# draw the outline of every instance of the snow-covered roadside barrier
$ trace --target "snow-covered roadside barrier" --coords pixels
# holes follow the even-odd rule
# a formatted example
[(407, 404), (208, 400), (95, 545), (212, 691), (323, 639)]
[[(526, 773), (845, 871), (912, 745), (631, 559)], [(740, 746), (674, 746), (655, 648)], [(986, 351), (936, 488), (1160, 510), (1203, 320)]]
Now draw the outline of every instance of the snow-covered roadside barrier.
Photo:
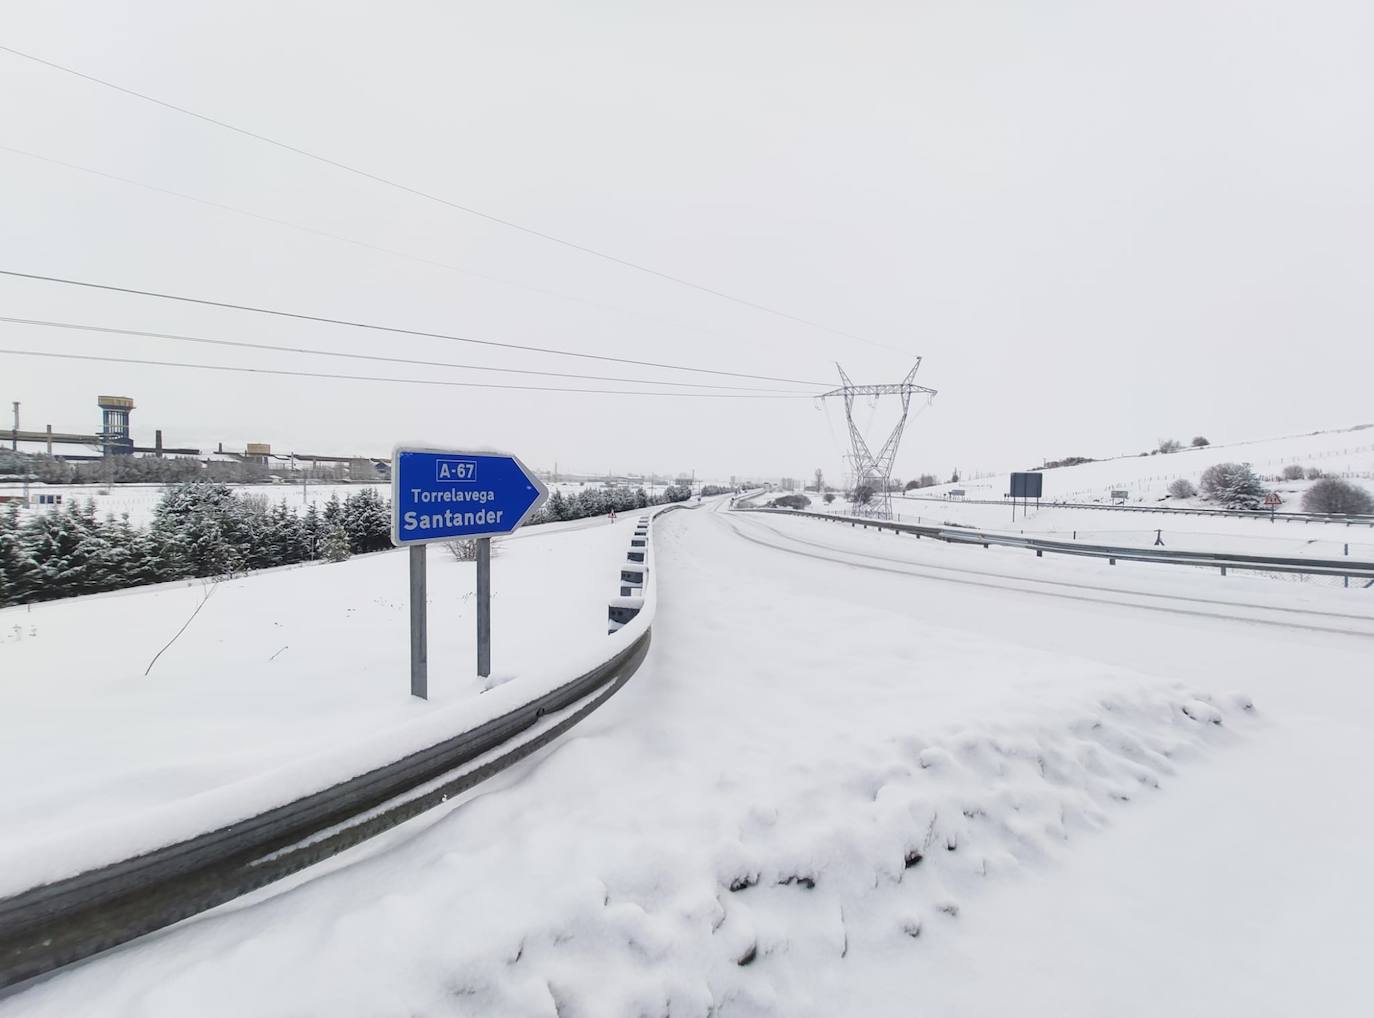
[(737, 507), (738, 511), (816, 520), (826, 522), (930, 538), (948, 544), (995, 546), (1033, 550), (1039, 558), (1046, 553), (1104, 560), (1115, 566), (1118, 560), (1217, 569), (1224, 576), (1230, 570), (1305, 576), (1346, 577), (1347, 586), (1351, 578), (1374, 583), (1374, 561), (1345, 558), (1290, 557), (1261, 554), (1188, 550), (1135, 546), (1115, 546), (1046, 539), (1032, 535), (980, 530), (960, 525), (931, 526), (867, 517), (861, 517), (774, 507)]
[[(417, 814), (417, 800), (407, 801), (404, 789), (433, 786), (437, 777), (458, 763), (482, 762), (476, 772), (463, 774), (460, 784), (467, 788), (512, 763), (581, 719), (624, 683), (642, 660), (654, 614), (655, 592), (646, 577), (632, 617), (614, 631), (590, 667), (568, 664), (580, 657), (564, 658), (557, 681), (550, 675), (542, 684), (548, 691), (532, 698), (530, 682), (504, 684), (471, 701), (445, 707), (388, 733), (196, 796), (103, 823), (95, 836), (53, 846), (51, 851), (6, 852), (5, 883), (10, 896), (0, 901), (0, 985), (28, 977), (181, 918), (263, 883), (263, 871), (246, 878), (240, 873), (245, 853), (260, 853), (282, 876), (329, 854), (307, 848), (333, 837), (347, 809), (376, 818), (382, 803), (402, 819)], [(338, 838), (338, 851), (397, 822), (393, 819), (367, 824), (367, 833)], [(77, 928), (99, 927), (95, 934), (77, 930), (74, 949), (63, 946), (70, 917)], [(302, 862), (282, 864), (281, 846), (302, 848)], [(234, 859), (229, 871), (208, 881), (199, 874)], [(138, 900), (147, 896), (156, 918), (143, 919)], [(44, 946), (55, 938), (60, 953), (47, 958)], [(112, 902), (118, 906), (114, 918), (99, 912)], [(489, 754), (508, 745), (514, 747), (500, 759)], [(526, 746), (520, 737), (528, 731), (538, 735)], [(562, 716), (552, 730), (541, 719)], [(447, 796), (425, 799), (435, 806)], [(229, 893), (237, 879), (245, 886)], [(177, 883), (194, 885), (178, 892)]]

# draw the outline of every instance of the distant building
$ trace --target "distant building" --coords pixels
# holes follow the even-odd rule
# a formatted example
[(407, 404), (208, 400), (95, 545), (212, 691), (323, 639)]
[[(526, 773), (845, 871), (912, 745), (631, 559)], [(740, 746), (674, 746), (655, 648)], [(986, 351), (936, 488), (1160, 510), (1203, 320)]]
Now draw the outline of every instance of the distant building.
[(126, 455), (133, 453), (133, 442), (130, 431), (129, 418), (130, 413), (135, 406), (134, 402), (130, 397), (102, 395), (98, 397), (98, 405), (102, 412), (102, 428), (99, 434), (103, 451), (108, 454), (117, 455)]

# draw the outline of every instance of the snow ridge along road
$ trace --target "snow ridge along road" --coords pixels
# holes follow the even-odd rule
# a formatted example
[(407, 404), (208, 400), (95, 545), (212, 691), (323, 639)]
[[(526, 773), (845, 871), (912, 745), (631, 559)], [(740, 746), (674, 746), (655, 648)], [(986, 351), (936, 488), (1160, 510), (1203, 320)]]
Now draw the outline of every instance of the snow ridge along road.
[[(651, 581), (645, 587), (644, 608), (632, 626), (609, 638), (614, 656), (587, 673), (485, 723), (397, 761), (253, 817), (168, 846), (0, 900), (0, 987), (10, 986), (107, 949), (233, 899), (336, 854), (440, 804), (530, 755), (577, 724), (609, 699), (635, 673), (648, 650), (655, 592)], [(669, 505), (654, 516), (682, 507)]]

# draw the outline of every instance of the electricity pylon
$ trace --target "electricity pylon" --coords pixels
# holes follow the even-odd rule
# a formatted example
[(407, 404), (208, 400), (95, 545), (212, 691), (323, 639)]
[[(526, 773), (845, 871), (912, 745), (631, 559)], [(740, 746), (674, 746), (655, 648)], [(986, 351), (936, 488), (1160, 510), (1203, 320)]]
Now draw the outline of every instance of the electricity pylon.
[[(938, 391), (914, 383), (914, 378), (921, 364), (921, 358), (917, 358), (916, 364), (901, 383), (856, 386), (840, 366), (836, 366), (843, 384), (838, 388), (822, 394), (820, 398), (843, 397), (851, 442), (855, 492), (866, 487), (871, 494), (867, 501), (856, 501), (854, 510), (857, 515), (888, 519), (892, 517), (891, 474), (898, 448), (907, 420), (913, 393), (925, 393), (932, 399)], [(886, 395), (900, 396), (901, 414), (893, 429), (875, 456), (853, 418), (853, 404), (856, 397), (863, 396), (880, 397)]]

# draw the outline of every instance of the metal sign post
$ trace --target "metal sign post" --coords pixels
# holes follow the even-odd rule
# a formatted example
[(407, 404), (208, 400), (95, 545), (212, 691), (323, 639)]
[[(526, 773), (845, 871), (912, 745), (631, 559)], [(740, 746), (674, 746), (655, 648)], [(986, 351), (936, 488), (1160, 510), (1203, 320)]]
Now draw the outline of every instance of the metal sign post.
[(489, 677), (491, 670), (490, 620), (490, 538), (483, 537), (476, 541), (476, 596), (477, 600), (476, 637), (477, 670), (479, 677)]
[(411, 694), (427, 700), (427, 608), (426, 545), (420, 544), (409, 548), (410, 598), (410, 636)]
[(411, 694), (427, 699), (426, 543), (476, 539), (477, 671), (483, 677), (490, 676), (491, 537), (514, 533), (549, 496), (544, 484), (515, 456), (503, 453), (397, 447), (392, 457), (392, 544), (410, 547)]
[(1038, 472), (1013, 472), (1010, 476), (1010, 496), (1012, 503), (1012, 520), (1015, 521), (1016, 502), (1019, 497), (1023, 504), (1023, 516), (1028, 514), (1028, 507), (1029, 499), (1034, 498), (1037, 502), (1037, 509), (1043, 492), (1043, 475)]

